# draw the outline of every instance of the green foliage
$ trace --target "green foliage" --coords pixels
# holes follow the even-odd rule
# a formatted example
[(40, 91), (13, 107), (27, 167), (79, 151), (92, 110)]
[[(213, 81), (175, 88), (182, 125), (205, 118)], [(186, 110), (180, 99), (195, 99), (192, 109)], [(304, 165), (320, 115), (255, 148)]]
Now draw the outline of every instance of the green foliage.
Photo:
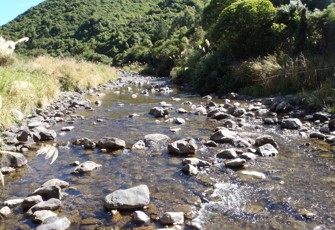
[(204, 8), (202, 16), (202, 26), (206, 29), (208, 30), (210, 27), (214, 25), (221, 12), (227, 7), (239, 0), (213, 0)]
[(275, 8), (269, 0), (243, 0), (233, 3), (224, 9), (221, 13), (210, 33), (210, 40), (214, 42), (219, 49), (229, 45), (237, 57), (252, 57), (264, 54), (273, 51), (274, 47), (273, 40), (272, 42), (273, 35), (271, 27), (274, 21), (276, 10)]

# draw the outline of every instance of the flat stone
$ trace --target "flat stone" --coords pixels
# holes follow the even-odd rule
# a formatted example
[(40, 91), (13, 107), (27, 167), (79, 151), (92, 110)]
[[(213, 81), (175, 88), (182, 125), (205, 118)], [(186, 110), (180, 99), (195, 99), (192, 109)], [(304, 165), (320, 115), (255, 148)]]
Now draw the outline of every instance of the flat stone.
[(100, 148), (104, 148), (114, 150), (122, 149), (126, 147), (126, 142), (123, 140), (118, 138), (112, 137), (106, 137), (101, 139), (100, 139), (97, 144), (98, 147)]
[(261, 179), (266, 179), (266, 175), (263, 173), (255, 171), (243, 170), (239, 172), (241, 173), (241, 174), (250, 176)]
[(37, 230), (64, 230), (69, 228), (71, 224), (67, 217), (49, 217), (43, 221), (42, 225), (38, 226), (36, 229)]
[(247, 160), (254, 160), (258, 157), (253, 153), (247, 152), (243, 153), (240, 155), (240, 158)]
[(186, 121), (182, 118), (175, 118), (174, 121), (175, 124), (180, 124), (181, 125), (186, 123)]
[(326, 135), (322, 133), (318, 132), (314, 132), (310, 133), (309, 137), (312, 138), (314, 138), (324, 140), (326, 137)]
[(112, 193), (108, 194), (105, 198), (104, 203), (104, 207), (109, 210), (113, 209), (122, 210), (131, 210), (143, 208), (145, 206), (149, 205), (150, 201), (150, 193), (148, 187), (145, 185), (141, 185), (127, 189), (123, 189), (117, 190)]
[(58, 215), (57, 214), (49, 210), (38, 210), (40, 211), (35, 211), (32, 215), (32, 221), (35, 223), (40, 224), (48, 218), (50, 217), (54, 217)]
[(230, 160), (225, 162), (225, 166), (228, 168), (234, 168), (243, 167), (245, 165), (246, 161), (245, 159), (237, 158), (236, 159)]
[(6, 166), (5, 167), (1, 167), (1, 172), (4, 174), (8, 174), (15, 171), (16, 169), (12, 167)]
[(63, 127), (62, 126), (61, 131), (70, 131), (74, 129), (76, 127), (74, 126), (65, 126), (67, 127)]
[(277, 149), (273, 147), (274, 146), (270, 144), (266, 144), (264, 145), (263, 145), (257, 148), (256, 153), (260, 155), (261, 156), (265, 157), (270, 156), (276, 156), (278, 154), (278, 150)]
[(210, 163), (204, 160), (203, 160), (196, 158), (184, 158), (182, 162), (183, 165), (190, 164), (199, 168), (210, 167), (211, 165)]
[(15, 207), (22, 204), (24, 199), (20, 198), (16, 199), (6, 200), (4, 203), (4, 205), (10, 207), (10, 208)]
[(219, 143), (232, 143), (236, 137), (236, 134), (234, 132), (227, 130), (221, 129), (217, 131), (210, 137), (211, 140), (216, 142)]

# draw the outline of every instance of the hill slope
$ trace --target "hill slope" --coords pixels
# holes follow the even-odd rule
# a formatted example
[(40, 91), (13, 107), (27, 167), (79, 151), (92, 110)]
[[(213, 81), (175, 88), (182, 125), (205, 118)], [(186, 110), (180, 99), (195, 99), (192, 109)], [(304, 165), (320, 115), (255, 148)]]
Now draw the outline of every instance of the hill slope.
[[(121, 56), (130, 48), (140, 44), (146, 47), (150, 47), (158, 41), (166, 38), (172, 35), (175, 30), (183, 26), (192, 27), (197, 14), (199, 15), (205, 2), (208, 1), (192, 0), (93, 0), (88, 1), (82, 0), (46, 0), (46, 1), (29, 10), (4, 26), (0, 27), (0, 35), (6, 38), (15, 40), (21, 37), (29, 37), (30, 41), (25, 45), (19, 45), (17, 52), (31, 55), (35, 55), (47, 53), (53, 56), (73, 56), (83, 58), (94, 61), (101, 61), (107, 63), (122, 64), (122, 60), (116, 56)], [(191, 12), (189, 16), (185, 14)]]

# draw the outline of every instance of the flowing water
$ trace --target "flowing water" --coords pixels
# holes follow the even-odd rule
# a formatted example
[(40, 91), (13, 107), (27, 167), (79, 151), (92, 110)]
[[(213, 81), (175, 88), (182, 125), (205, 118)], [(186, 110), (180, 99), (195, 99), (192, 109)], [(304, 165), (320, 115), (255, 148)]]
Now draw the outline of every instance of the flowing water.
[[(45, 160), (43, 156), (35, 157), (34, 151), (28, 152), (29, 165), (6, 177), (6, 185), (0, 201), (27, 196), (47, 180), (57, 178), (67, 181), (71, 186), (64, 191), (69, 195), (62, 200), (63, 206), (58, 215), (68, 217), (72, 222), (71, 229), (131, 229), (137, 227), (131, 220), (131, 212), (123, 212), (116, 216), (103, 209), (103, 198), (113, 190), (132, 187), (141, 184), (147, 184), (150, 190), (151, 204), (146, 211), (153, 219), (167, 211), (184, 211), (185, 217), (207, 229), (335, 229), (335, 207), (334, 148), (320, 142), (301, 138), (294, 132), (287, 132), (275, 127), (262, 125), (261, 119), (252, 119), (238, 131), (241, 136), (252, 138), (265, 134), (271, 134), (280, 146), (280, 152), (276, 158), (258, 158), (255, 162), (248, 162), (248, 170), (254, 170), (266, 174), (266, 179), (259, 179), (241, 174), (239, 170), (226, 169), (223, 163), (215, 159), (215, 155), (222, 146), (215, 148), (208, 148), (201, 144), (204, 140), (208, 140), (213, 131), (221, 123), (212, 121), (205, 116), (190, 114), (179, 114), (172, 110), (169, 116), (185, 118), (186, 125), (175, 125), (162, 119), (157, 119), (148, 114), (149, 110), (163, 100), (177, 108), (183, 107), (190, 111), (190, 106), (181, 106), (182, 101), (190, 101), (194, 104), (205, 104), (206, 101), (175, 89), (172, 94), (151, 94), (147, 96), (140, 94), (134, 99), (131, 94), (140, 92), (141, 88), (133, 85), (133, 92), (128, 92), (127, 88), (122, 88), (120, 94), (106, 90), (106, 97), (89, 96), (90, 101), (102, 99), (102, 106), (94, 106), (95, 111), (78, 110), (77, 114), (85, 116), (84, 120), (75, 121), (75, 129), (57, 137), (59, 156), (55, 163), (50, 165), (50, 160)], [(165, 149), (158, 151), (147, 150), (133, 151), (129, 148), (119, 151), (106, 153), (99, 150), (85, 150), (80, 146), (75, 146), (67, 143), (82, 137), (97, 139), (108, 136), (122, 138), (129, 147), (149, 133), (160, 133), (168, 135), (172, 140), (188, 137), (194, 137), (200, 148), (195, 156), (213, 163), (213, 167), (203, 170), (198, 176), (188, 176), (181, 172), (183, 158), (169, 155)], [(14, 208), (12, 215), (3, 218), (0, 223), (0, 229), (31, 229), (37, 227), (23, 213), (22, 208)], [(90, 173), (82, 175), (70, 174), (74, 168), (70, 163), (77, 161), (91, 160), (103, 166)], [(315, 214), (316, 218), (308, 219), (302, 216), (304, 209)], [(158, 221), (152, 220), (148, 229), (161, 228)], [(67, 123), (58, 123), (53, 129), (58, 132)], [(180, 131), (176, 133), (170, 131), (170, 127), (180, 127)], [(128, 118), (128, 114), (139, 113), (139, 117)], [(172, 97), (181, 98), (181, 101), (172, 100)], [(310, 147), (303, 144), (310, 142)], [(103, 122), (96, 122), (99, 118)], [(185, 229), (191, 228), (185, 225)], [(218, 99), (217, 102), (224, 103)]]

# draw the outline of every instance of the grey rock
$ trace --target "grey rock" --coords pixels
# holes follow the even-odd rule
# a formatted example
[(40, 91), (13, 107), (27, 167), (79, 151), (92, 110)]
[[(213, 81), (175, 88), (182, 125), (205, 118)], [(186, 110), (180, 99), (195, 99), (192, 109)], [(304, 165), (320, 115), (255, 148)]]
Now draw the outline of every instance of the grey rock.
[(85, 149), (94, 149), (96, 147), (96, 143), (93, 141), (87, 138), (83, 138), (82, 141), (82, 143)]
[(20, 198), (16, 199), (6, 200), (4, 203), (4, 205), (10, 207), (10, 208), (15, 207), (22, 204), (24, 199)]
[(61, 131), (70, 131), (74, 129), (76, 127), (74, 126), (65, 126), (67, 127), (63, 127), (62, 126)]
[(132, 147), (132, 150), (142, 150), (146, 148), (145, 142), (142, 140), (137, 141)]
[(233, 139), (231, 142), (227, 142), (230, 143), (234, 146), (240, 148), (246, 148), (251, 146), (253, 142), (251, 140), (247, 140), (239, 138), (237, 138)]
[(174, 142), (168, 145), (168, 149), (169, 153), (180, 154), (195, 154), (198, 148), (198, 147), (194, 139), (192, 138), (186, 138)]
[(54, 217), (58, 215), (57, 214), (49, 210), (38, 210), (40, 211), (35, 211), (32, 215), (32, 221), (35, 223), (40, 224), (48, 218), (50, 217)]
[(212, 147), (217, 147), (218, 145), (215, 141), (209, 140), (210, 141), (206, 141), (204, 144), (205, 146)]
[(225, 162), (225, 166), (228, 168), (236, 168), (243, 167), (245, 165), (246, 161), (245, 159), (237, 158), (236, 159), (230, 160)]
[(196, 158), (184, 158), (182, 162), (183, 165), (190, 164), (199, 168), (210, 167), (211, 165), (210, 163), (204, 160), (203, 160)]
[(328, 138), (327, 136), (326, 142), (331, 144), (335, 143), (335, 136), (329, 136)]
[(313, 114), (313, 119), (316, 120), (321, 120), (319, 121), (324, 122), (330, 119), (331, 115), (329, 113), (325, 112), (317, 112)]
[(163, 134), (149, 134), (144, 136), (144, 141), (147, 147), (158, 147), (158, 146), (166, 144), (170, 139), (169, 137)]
[(144, 223), (148, 223), (150, 221), (150, 217), (142, 211), (135, 211), (133, 214), (133, 219), (135, 222), (143, 224)]
[(226, 118), (230, 118), (232, 117), (228, 114), (223, 112), (217, 112), (210, 117), (217, 120), (228, 119)]
[(208, 95), (204, 96), (201, 98), (207, 100), (212, 100), (212, 96)]
[(109, 210), (111, 209), (124, 210), (132, 210), (142, 208), (150, 203), (150, 193), (148, 187), (145, 185), (141, 185), (127, 189), (122, 190), (122, 189), (114, 191), (114, 192), (107, 195), (104, 200), (104, 207)]
[(167, 109), (160, 107), (156, 107), (152, 108), (149, 112), (149, 114), (153, 115), (156, 118), (163, 117), (169, 114)]
[(224, 159), (233, 159), (237, 158), (237, 154), (235, 150), (236, 149), (231, 148), (223, 150), (216, 155), (217, 158)]
[(100, 139), (97, 144), (98, 147), (100, 148), (104, 148), (114, 150), (122, 149), (126, 147), (126, 145), (125, 141), (118, 138), (112, 137), (106, 137), (101, 139)]
[(181, 124), (181, 125), (186, 123), (186, 121), (182, 118), (175, 118), (174, 121), (175, 124)]
[(39, 210), (49, 210), (53, 211), (56, 210), (60, 208), (62, 204), (60, 200), (53, 198), (49, 199), (49, 200), (38, 203), (30, 208), (27, 212), (26, 214), (30, 216), (35, 212)]
[(45, 182), (42, 186), (46, 187), (51, 186), (59, 186), (61, 188), (65, 188), (69, 186), (69, 183), (65, 181), (55, 178), (53, 179), (51, 179)]
[(236, 108), (233, 113), (233, 115), (239, 117), (245, 114), (246, 112), (247, 111), (243, 108)]
[(23, 209), (28, 209), (37, 204), (41, 202), (43, 202), (43, 200), (41, 196), (39, 195), (35, 195), (37, 196), (32, 196), (26, 197), (23, 201), (21, 205)]
[(274, 125), (278, 123), (278, 118), (263, 118), (263, 123), (269, 125)]
[(17, 136), (17, 140), (21, 142), (27, 142), (30, 136), (30, 132), (25, 130), (21, 131)]
[(193, 114), (200, 115), (207, 115), (207, 111), (205, 107), (201, 106), (196, 106), (192, 111)]
[(0, 151), (0, 156), (3, 166), (13, 167), (16, 168), (21, 167), (27, 164), (28, 162), (28, 161), (24, 155), (20, 153), (8, 151)]
[(330, 133), (330, 130), (328, 125), (323, 125), (325, 126), (320, 127), (319, 131), (322, 133)]
[(255, 114), (257, 116), (264, 116), (268, 114), (269, 112), (269, 110), (267, 109), (260, 109), (256, 111)]
[(1, 167), (0, 171), (4, 174), (8, 174), (15, 171), (16, 169), (12, 167), (6, 166), (5, 167)]
[(297, 129), (302, 127), (302, 125), (301, 121), (297, 118), (286, 118), (288, 119), (283, 119), (281, 122), (281, 126), (282, 128), (291, 129)]
[(222, 126), (230, 129), (236, 129), (237, 125), (235, 121), (229, 119), (225, 121), (222, 123)]
[(64, 230), (69, 228), (71, 224), (67, 217), (49, 217), (43, 221), (42, 225), (39, 226), (35, 229), (38, 230)]
[(41, 131), (39, 132), (40, 138), (41, 141), (54, 140), (56, 138), (57, 134), (54, 130), (43, 130), (45, 131)]
[(219, 143), (232, 143), (236, 137), (236, 134), (234, 132), (227, 130), (221, 129), (217, 131), (210, 137), (211, 140), (216, 142)]
[(160, 223), (164, 225), (170, 225), (183, 224), (184, 222), (184, 216), (183, 212), (167, 212), (163, 214), (163, 215), (160, 219)]
[(254, 153), (246, 152), (242, 154), (241, 153), (240, 158), (247, 160), (255, 160), (257, 157)]
[(310, 133), (309, 137), (312, 138), (314, 138), (324, 140), (326, 137), (326, 135), (322, 133), (318, 132), (314, 132)]
[(73, 173), (78, 174), (80, 174), (90, 172), (100, 167), (102, 167), (102, 165), (100, 164), (96, 164), (95, 162), (91, 161), (86, 161), (82, 163), (73, 170)]
[(285, 101), (282, 101), (278, 103), (275, 103), (272, 105), (270, 110), (276, 112), (282, 112), (289, 111), (293, 109), (293, 106), (289, 103)]
[(194, 166), (190, 164), (187, 164), (183, 166), (181, 170), (183, 172), (189, 175), (197, 175), (199, 171), (198, 171), (197, 167)]
[(182, 108), (179, 108), (177, 111), (177, 112), (182, 114), (187, 113), (188, 113), (188, 111)]
[(274, 141), (273, 137), (269, 135), (263, 135), (265, 136), (261, 136), (257, 138), (256, 137), (255, 144), (257, 146), (261, 146), (266, 144), (270, 144), (274, 146), (276, 149), (280, 149), (279, 148), (278, 144)]
[(264, 145), (263, 145), (257, 148), (256, 153), (260, 155), (261, 156), (265, 157), (270, 156), (276, 156), (278, 154), (278, 150), (272, 145), (270, 144), (266, 144)]
[(5, 206), (1, 208), (0, 211), (0, 215), (4, 216), (8, 216), (12, 213), (10, 208), (7, 206)]
[(51, 198), (61, 199), (62, 197), (61, 188), (58, 186), (52, 185), (50, 186), (43, 186), (35, 190), (32, 194), (33, 195), (40, 195), (45, 200), (47, 200)]
[(266, 175), (263, 173), (255, 171), (243, 170), (239, 172), (241, 173), (241, 174), (250, 176), (260, 179), (266, 179)]

